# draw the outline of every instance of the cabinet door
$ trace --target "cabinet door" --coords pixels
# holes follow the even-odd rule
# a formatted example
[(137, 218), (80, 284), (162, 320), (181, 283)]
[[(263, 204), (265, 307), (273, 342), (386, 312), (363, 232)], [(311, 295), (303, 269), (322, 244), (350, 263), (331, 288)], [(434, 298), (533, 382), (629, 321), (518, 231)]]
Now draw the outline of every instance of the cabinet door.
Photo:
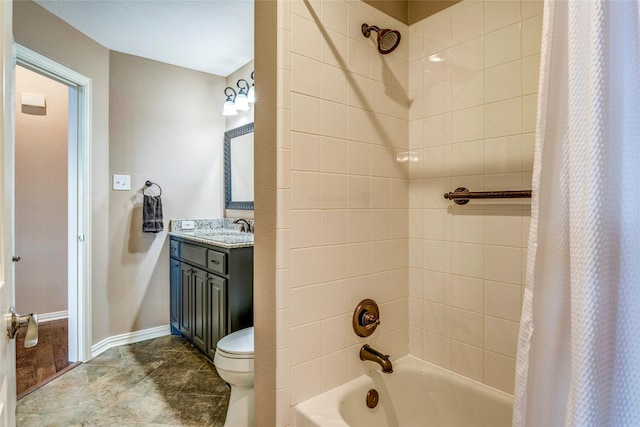
[(181, 272), (181, 279), (179, 283), (179, 309), (178, 313), (179, 319), (179, 330), (187, 339), (192, 340), (193, 314), (193, 284), (192, 286), (193, 267), (182, 262), (180, 266)]
[(209, 358), (214, 359), (217, 342), (226, 334), (226, 283), (226, 279), (210, 274), (207, 281), (207, 308), (209, 324), (209, 329), (207, 337), (207, 348), (205, 352)]
[(177, 334), (179, 330), (179, 319), (180, 297), (180, 288), (181, 274), (180, 261), (171, 258), (170, 263), (170, 323), (173, 333)]
[(192, 280), (193, 284), (193, 296), (194, 300), (193, 305), (193, 336), (192, 340), (195, 346), (202, 351), (206, 353), (206, 339), (209, 328), (209, 324), (207, 316), (207, 300), (206, 296), (207, 286), (207, 274), (205, 271), (198, 268), (193, 268)]

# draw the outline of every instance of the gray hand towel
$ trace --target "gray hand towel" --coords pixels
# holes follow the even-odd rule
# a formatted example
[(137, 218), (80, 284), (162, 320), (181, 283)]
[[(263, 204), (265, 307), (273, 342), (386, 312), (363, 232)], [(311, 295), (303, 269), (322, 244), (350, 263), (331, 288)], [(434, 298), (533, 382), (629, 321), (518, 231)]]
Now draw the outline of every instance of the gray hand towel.
[(154, 196), (144, 195), (143, 210), (143, 232), (157, 233), (163, 231), (163, 223), (162, 202), (160, 196)]

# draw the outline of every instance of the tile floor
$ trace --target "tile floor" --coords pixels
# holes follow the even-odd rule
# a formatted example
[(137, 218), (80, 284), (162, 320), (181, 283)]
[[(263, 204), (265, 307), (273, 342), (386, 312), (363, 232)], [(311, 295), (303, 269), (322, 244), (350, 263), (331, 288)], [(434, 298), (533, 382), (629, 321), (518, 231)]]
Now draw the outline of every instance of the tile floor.
[(58, 377), (20, 400), (17, 407), (17, 426), (169, 426), (223, 426), (230, 392), (228, 385), (218, 377), (214, 365), (181, 337), (167, 336), (156, 339), (114, 348)]

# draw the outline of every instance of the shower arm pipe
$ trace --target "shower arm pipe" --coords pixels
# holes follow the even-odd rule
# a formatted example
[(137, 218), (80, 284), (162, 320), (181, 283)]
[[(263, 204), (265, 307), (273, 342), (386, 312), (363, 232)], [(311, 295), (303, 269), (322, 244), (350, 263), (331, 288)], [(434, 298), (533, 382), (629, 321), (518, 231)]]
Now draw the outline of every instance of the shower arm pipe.
[(453, 192), (445, 193), (444, 198), (454, 201), (456, 204), (463, 205), (468, 203), (470, 199), (486, 199), (509, 198), (531, 198), (531, 190), (512, 190), (494, 191), (470, 192), (466, 187), (459, 187)]

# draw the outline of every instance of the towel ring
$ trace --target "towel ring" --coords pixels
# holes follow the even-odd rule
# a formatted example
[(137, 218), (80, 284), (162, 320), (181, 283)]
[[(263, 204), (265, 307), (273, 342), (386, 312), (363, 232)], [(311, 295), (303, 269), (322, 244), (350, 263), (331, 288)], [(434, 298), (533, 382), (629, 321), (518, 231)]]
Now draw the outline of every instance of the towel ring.
[(143, 188), (143, 195), (145, 190), (150, 189), (148, 188), (154, 185), (157, 186), (159, 190), (159, 195), (157, 196), (161, 196), (162, 194), (162, 189), (159, 184), (152, 182), (149, 180), (148, 179), (145, 183), (145, 188)]

